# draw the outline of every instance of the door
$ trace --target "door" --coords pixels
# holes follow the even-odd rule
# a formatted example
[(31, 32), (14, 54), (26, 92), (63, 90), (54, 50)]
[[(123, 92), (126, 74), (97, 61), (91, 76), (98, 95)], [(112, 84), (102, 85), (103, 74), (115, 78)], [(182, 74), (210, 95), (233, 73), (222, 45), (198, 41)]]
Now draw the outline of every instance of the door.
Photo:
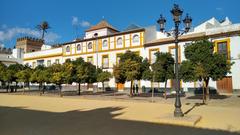
[(228, 77), (225, 77), (221, 80), (217, 81), (217, 89), (219, 93), (232, 93), (232, 77), (230, 76), (226, 76)]
[(124, 89), (124, 84), (122, 83), (117, 83), (117, 90), (119, 91), (123, 91)]

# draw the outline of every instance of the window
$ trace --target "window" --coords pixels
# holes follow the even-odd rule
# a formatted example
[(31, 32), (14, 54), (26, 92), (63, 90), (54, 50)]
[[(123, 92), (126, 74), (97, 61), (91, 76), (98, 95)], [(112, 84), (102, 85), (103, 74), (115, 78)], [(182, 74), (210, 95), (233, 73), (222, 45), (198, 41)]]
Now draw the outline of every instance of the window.
[(108, 55), (103, 55), (102, 58), (102, 68), (109, 68), (109, 60)]
[(92, 49), (92, 42), (91, 42), (89, 43), (88, 44), (88, 49)]
[(117, 41), (117, 45), (122, 45), (122, 38), (118, 38)]
[(150, 49), (149, 52), (149, 56), (150, 64), (152, 64), (156, 62), (156, 58), (155, 53), (160, 50), (157, 48), (155, 49)]
[(55, 62), (57, 64), (59, 64), (59, 59), (56, 59)]
[(139, 35), (134, 35), (133, 38), (133, 43), (139, 43)]
[(51, 66), (51, 60), (48, 60), (47, 62), (47, 66)]
[(79, 43), (77, 46), (77, 51), (80, 51), (81, 49), (81, 45)]
[(87, 62), (89, 62), (93, 64), (93, 58), (94, 57), (90, 56), (88, 57), (87, 58)]
[(107, 47), (108, 46), (107, 41), (108, 40), (104, 40), (103, 43), (103, 47)]
[(227, 42), (220, 42), (218, 43), (217, 44), (217, 52), (224, 55), (228, 60), (228, 46)]
[(67, 46), (66, 48), (66, 52), (70, 52), (70, 46)]

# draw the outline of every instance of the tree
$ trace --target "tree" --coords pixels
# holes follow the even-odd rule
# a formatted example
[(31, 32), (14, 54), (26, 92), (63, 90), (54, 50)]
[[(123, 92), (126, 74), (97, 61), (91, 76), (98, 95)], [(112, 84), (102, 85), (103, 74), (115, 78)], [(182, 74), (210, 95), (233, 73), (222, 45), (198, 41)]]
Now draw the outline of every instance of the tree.
[[(184, 82), (185, 81), (194, 81), (198, 80), (204, 82), (203, 88), (203, 103), (205, 103), (206, 98), (206, 94), (208, 97), (209, 93), (209, 89), (208, 86), (210, 78), (211, 78), (216, 81), (217, 80), (221, 79), (226, 76), (230, 72), (231, 66), (234, 63), (230, 63), (227, 59), (226, 56), (213, 51), (214, 46), (212, 42), (211, 42), (206, 39), (202, 39), (204, 40), (199, 40), (194, 42), (186, 47), (184, 52), (187, 60), (183, 62), (182, 62), (180, 70), (180, 75)], [(205, 89), (207, 93), (204, 93)]]
[(82, 94), (81, 93), (81, 83), (85, 82), (84, 81), (84, 75), (85, 71), (84, 66), (85, 60), (84, 62), (83, 58), (79, 58), (74, 61), (73, 62), (74, 70), (74, 74), (73, 78), (74, 76), (74, 81), (78, 83), (78, 95)]
[(62, 96), (62, 85), (65, 81), (65, 76), (64, 76), (65, 74), (63, 68), (64, 67), (60, 64), (53, 64), (53, 65), (49, 67), (49, 71), (50, 70), (52, 74), (50, 80), (50, 82), (54, 83), (59, 86), (59, 95)]
[(17, 79), (17, 81), (22, 82), (24, 83), (23, 88), (24, 91), (22, 92), (25, 92), (25, 86), (27, 83), (28, 89), (30, 87), (29, 82), (30, 82), (30, 78), (32, 73), (32, 69), (30, 67), (26, 66), (25, 65), (24, 69), (16, 73)]
[(44, 40), (45, 33), (47, 33), (47, 29), (50, 29), (50, 27), (47, 21), (43, 21), (42, 23), (36, 26), (36, 28), (40, 31), (42, 31), (42, 35), (41, 39)]
[(43, 90), (42, 91), (42, 94), (44, 94), (45, 90), (43, 86), (45, 82), (48, 83), (52, 80), (50, 80), (51, 76), (51, 72), (52, 73), (50, 69), (47, 67), (41, 66), (43, 65), (38, 65), (34, 70), (30, 78), (31, 83), (32, 82), (36, 82), (39, 83), (39, 91)]
[(156, 52), (155, 55), (156, 55), (156, 59), (155, 63), (152, 64), (152, 67), (155, 79), (154, 80), (158, 82), (165, 82), (165, 92), (164, 96), (166, 100), (166, 88), (168, 79), (173, 79), (174, 77), (174, 60), (171, 55), (170, 53)]
[(6, 74), (7, 66), (5, 65), (1, 62), (0, 63), (0, 80), (2, 84), (0, 85), (4, 85), (5, 83), (4, 77)]
[(132, 89), (133, 91), (133, 81), (136, 80), (140, 79), (142, 76), (141, 69), (142, 57), (139, 56), (135, 53), (128, 50), (124, 54), (120, 56), (120, 60), (118, 65), (114, 66), (113, 76), (114, 75), (116, 79), (116, 82), (120, 82), (125, 83), (125, 81), (129, 81), (131, 82), (130, 91), (130, 96), (134, 95), (133, 94)]
[[(13, 65), (9, 65), (7, 68), (6, 73), (5, 71), (3, 79), (5, 82), (8, 82), (7, 92), (11, 83), (12, 85), (12, 82), (15, 82), (15, 93), (17, 90), (17, 85), (18, 83), (17, 76), (16, 72), (17, 73), (22, 70), (23, 70), (23, 65), (19, 64), (11, 64)], [(13, 92), (13, 89), (11, 89), (11, 92)]]
[(99, 71), (101, 72), (97, 74), (97, 81), (102, 83), (102, 90), (104, 91), (105, 90), (104, 83), (104, 82), (109, 81), (109, 80), (112, 76), (113, 75), (109, 72), (107, 71)]

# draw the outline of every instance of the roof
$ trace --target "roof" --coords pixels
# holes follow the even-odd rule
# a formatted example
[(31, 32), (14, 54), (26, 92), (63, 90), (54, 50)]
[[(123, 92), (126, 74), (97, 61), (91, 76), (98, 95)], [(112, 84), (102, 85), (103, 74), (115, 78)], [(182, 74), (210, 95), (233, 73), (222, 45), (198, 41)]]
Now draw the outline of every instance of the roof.
[(98, 25), (93, 26), (86, 30), (86, 32), (92, 31), (100, 29), (107, 28), (111, 29), (117, 32), (120, 32), (118, 30), (111, 25), (105, 20), (102, 20), (102, 21), (97, 24)]
[[(213, 38), (217, 37), (228, 36), (233, 35), (240, 34), (240, 29), (235, 29), (237, 30), (224, 32), (213, 33), (199, 32), (197, 33), (187, 34), (179, 37), (179, 42), (190, 41), (191, 41), (204, 38)], [(145, 43), (145, 46), (164, 45), (162, 44), (174, 43), (175, 40), (174, 37), (166, 37), (168, 38), (163, 38), (154, 40), (147, 43)]]
[(142, 28), (141, 27), (135, 24), (131, 24), (123, 31), (127, 31), (134, 30)]

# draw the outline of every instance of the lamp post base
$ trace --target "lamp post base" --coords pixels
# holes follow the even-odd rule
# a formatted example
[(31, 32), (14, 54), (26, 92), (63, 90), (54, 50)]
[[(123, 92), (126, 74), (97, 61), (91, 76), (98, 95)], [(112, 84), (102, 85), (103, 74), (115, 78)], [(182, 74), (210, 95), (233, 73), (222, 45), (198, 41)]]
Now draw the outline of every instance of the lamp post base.
[(174, 117), (183, 117), (184, 115), (182, 112), (181, 108), (175, 108), (174, 113)]

